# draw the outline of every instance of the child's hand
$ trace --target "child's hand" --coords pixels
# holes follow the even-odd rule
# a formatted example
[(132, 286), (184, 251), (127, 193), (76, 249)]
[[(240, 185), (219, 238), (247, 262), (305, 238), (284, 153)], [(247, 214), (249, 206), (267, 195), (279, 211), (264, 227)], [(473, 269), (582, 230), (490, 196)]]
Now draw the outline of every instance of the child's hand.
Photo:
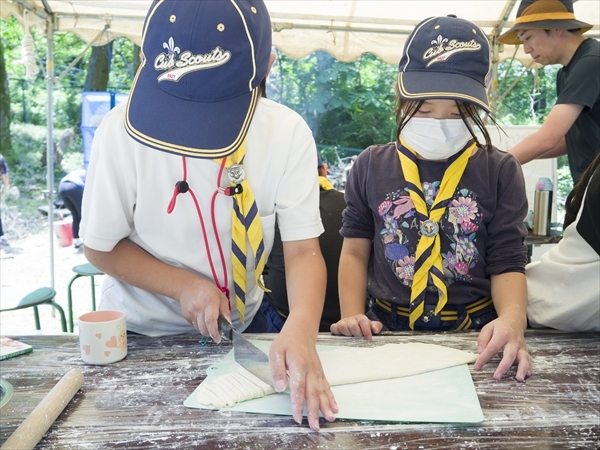
[(287, 323), (272, 343), (269, 354), (275, 390), (282, 392), (289, 381), (293, 418), (298, 423), (302, 423), (303, 408), (306, 403), (307, 416), (310, 427), (314, 430), (319, 430), (319, 410), (325, 419), (330, 422), (334, 421), (338, 408), (328, 382), (325, 377), (315, 345), (315, 338), (306, 335), (304, 328), (295, 326)]
[(179, 301), (184, 318), (197, 329), (198, 332), (204, 336), (210, 336), (215, 342), (219, 343), (221, 339), (217, 320), (220, 313), (231, 322), (227, 296), (215, 285), (201, 278), (195, 276), (191, 282), (184, 285), (179, 296)]
[(532, 375), (532, 360), (527, 350), (522, 327), (518, 326), (516, 322), (503, 318), (499, 318), (484, 326), (478, 337), (478, 348), (479, 356), (474, 365), (475, 370), (481, 370), (488, 361), (501, 350), (503, 350), (503, 357), (494, 374), (495, 380), (500, 380), (513, 364), (516, 360), (518, 364), (516, 378), (519, 381), (523, 381)]
[(351, 336), (358, 337), (363, 336), (368, 340), (372, 339), (373, 334), (379, 333), (383, 327), (383, 323), (376, 321), (371, 321), (365, 314), (361, 314), (345, 318), (331, 325), (330, 329), (333, 334), (338, 335)]

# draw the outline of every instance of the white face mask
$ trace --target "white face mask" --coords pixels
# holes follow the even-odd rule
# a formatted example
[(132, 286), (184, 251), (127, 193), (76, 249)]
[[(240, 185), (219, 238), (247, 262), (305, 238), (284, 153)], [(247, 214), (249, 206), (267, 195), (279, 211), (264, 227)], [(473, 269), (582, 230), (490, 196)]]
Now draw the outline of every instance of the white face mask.
[(400, 135), (409, 147), (415, 151), (426, 160), (444, 160), (449, 158), (460, 151), (472, 137), (467, 127), (462, 119), (450, 119), (416, 118), (413, 117), (406, 123), (401, 131)]

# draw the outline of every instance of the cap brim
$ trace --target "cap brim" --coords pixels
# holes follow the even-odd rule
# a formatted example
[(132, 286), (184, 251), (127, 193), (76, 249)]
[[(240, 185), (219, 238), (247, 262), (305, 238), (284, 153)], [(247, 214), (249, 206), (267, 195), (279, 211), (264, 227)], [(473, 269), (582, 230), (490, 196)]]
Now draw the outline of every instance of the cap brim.
[(576, 20), (545, 20), (541, 21), (515, 24), (510, 30), (498, 37), (498, 41), (504, 44), (511, 45), (520, 45), (521, 41), (518, 36), (518, 31), (525, 29), (567, 29), (569, 30), (580, 29), (582, 34), (593, 28), (592, 25)]
[(180, 155), (199, 158), (216, 159), (230, 155), (240, 146), (246, 135), (260, 95), (260, 87), (231, 99), (215, 102), (202, 102), (185, 100), (168, 94), (158, 87), (150, 77), (149, 72), (142, 67), (135, 78), (127, 104), (126, 119), (126, 129), (133, 138), (143, 144), (156, 149)]
[[(486, 91), (483, 85), (472, 78), (462, 75), (451, 73), (413, 71), (409, 72), (400, 72), (398, 76), (398, 82), (399, 94), (401, 98), (408, 100), (416, 101), (430, 99), (447, 99), (461, 101), (473, 104), (481, 108), (489, 113), (490, 109)], [(427, 88), (431, 86), (436, 86), (435, 92)]]

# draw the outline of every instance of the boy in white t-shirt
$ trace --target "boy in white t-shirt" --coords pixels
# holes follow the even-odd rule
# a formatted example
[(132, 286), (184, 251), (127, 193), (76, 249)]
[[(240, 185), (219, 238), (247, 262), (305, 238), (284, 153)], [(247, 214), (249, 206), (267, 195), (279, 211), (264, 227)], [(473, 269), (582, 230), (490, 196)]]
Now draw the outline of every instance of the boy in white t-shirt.
[(296, 112), (259, 96), (272, 63), (270, 18), (263, 1), (204, 1), (163, 0), (153, 2), (144, 25), (142, 50), (146, 59), (135, 78), (128, 103), (117, 106), (105, 117), (95, 135), (83, 203), (82, 236), (88, 261), (108, 275), (103, 290), (100, 308), (125, 310), (129, 331), (154, 336), (191, 332), (195, 330), (220, 342), (217, 321), (219, 313), (230, 319), (238, 331), (262, 332), (260, 272), (272, 247), (275, 223), (279, 225), (284, 246), (291, 315), (271, 346), (272, 372), (276, 390), (284, 390), (289, 375), (294, 419), (301, 422), (303, 403), (307, 406), (309, 424), (314, 430), (319, 428), (318, 411), (330, 422), (337, 408), (314, 347), (324, 300), (326, 272), (317, 237), (324, 231), (320, 220), (315, 145), (309, 128)]

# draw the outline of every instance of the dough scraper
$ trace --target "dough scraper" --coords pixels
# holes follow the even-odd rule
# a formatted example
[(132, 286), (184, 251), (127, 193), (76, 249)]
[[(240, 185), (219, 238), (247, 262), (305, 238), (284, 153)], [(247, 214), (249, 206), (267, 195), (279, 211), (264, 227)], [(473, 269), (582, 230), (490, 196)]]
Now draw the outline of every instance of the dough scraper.
[(219, 331), (222, 337), (232, 342), (234, 351), (234, 360), (243, 367), (262, 381), (273, 387), (273, 383), (270, 363), (268, 355), (257, 347), (235, 330), (232, 324), (228, 322), (226, 318), (220, 314), (218, 320)]

